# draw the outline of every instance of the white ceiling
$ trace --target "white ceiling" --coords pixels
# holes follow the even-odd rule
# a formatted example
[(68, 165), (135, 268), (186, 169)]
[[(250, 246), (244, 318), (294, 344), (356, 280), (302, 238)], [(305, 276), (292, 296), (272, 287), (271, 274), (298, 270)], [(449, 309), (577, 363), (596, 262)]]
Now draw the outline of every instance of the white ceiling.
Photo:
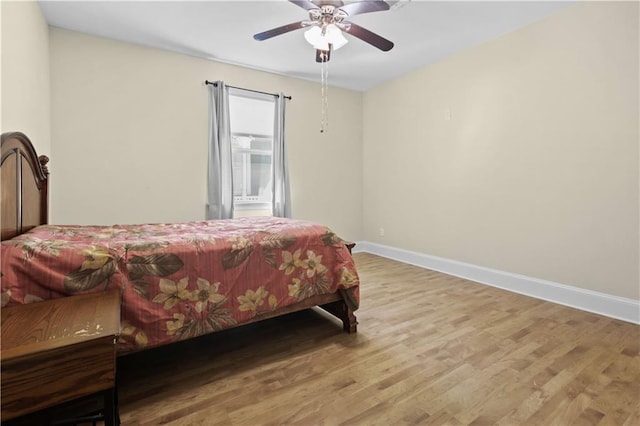
[[(315, 51), (304, 39), (304, 28), (263, 41), (254, 41), (253, 34), (286, 24), (308, 19), (305, 10), (285, 0), (233, 1), (59, 1), (41, 0), (40, 5), (47, 22), (53, 26), (124, 41), (315, 81), (320, 80), (320, 64), (315, 62)], [(394, 42), (395, 46), (390, 52), (383, 52), (347, 34), (348, 45), (333, 53), (329, 67), (329, 80), (332, 85), (363, 91), (460, 51), (507, 33), (556, 12), (571, 3), (554, 1), (453, 1), (398, 0), (387, 2), (395, 5), (391, 10), (354, 16), (348, 19)]]

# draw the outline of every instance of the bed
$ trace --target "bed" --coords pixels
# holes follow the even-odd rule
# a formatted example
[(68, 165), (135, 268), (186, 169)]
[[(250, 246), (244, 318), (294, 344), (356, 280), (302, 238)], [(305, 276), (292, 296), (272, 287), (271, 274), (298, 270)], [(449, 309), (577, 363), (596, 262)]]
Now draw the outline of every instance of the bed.
[(2, 306), (37, 302), (43, 300), (116, 288), (120, 289), (122, 301), (121, 336), (118, 349), (120, 354), (130, 353), (318, 306), (340, 319), (346, 332), (355, 333), (357, 321), (354, 314), (359, 302), (359, 280), (351, 252), (353, 244), (343, 240), (325, 226), (307, 221), (269, 217), (231, 219), (227, 220), (106, 226), (48, 225), (48, 158), (37, 155), (26, 134), (15, 132), (2, 134), (1, 184), (2, 236), (0, 273)]

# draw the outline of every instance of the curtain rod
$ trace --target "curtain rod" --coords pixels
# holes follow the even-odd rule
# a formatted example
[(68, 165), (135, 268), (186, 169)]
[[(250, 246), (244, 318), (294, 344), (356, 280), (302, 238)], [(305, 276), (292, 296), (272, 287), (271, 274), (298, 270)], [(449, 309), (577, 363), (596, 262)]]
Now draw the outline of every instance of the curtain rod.
[[(249, 91), (251, 92), (269, 95), (276, 96), (278, 96), (278, 94), (271, 93), (260, 91), (249, 89), (234, 86), (228, 85), (225, 86), (231, 88), (232, 88)], [(210, 84), (214, 86), (215, 87), (217, 87), (217, 82), (213, 82), (208, 80), (205, 80), (205, 84), (209, 85)], [(285, 96), (283, 97), (290, 100), (293, 98), (290, 96)]]

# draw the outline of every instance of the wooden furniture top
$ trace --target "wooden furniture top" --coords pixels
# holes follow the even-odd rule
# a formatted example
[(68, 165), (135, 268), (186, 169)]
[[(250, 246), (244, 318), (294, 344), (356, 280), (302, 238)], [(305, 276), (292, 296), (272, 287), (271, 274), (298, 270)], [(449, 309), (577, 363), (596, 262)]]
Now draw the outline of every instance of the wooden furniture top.
[(1, 361), (5, 361), (28, 354), (50, 350), (74, 344), (109, 336), (117, 336), (120, 332), (120, 292), (116, 289), (106, 292), (94, 293), (62, 298), (22, 305), (5, 307), (0, 310), (1, 316), (1, 336), (2, 346), (0, 352)]

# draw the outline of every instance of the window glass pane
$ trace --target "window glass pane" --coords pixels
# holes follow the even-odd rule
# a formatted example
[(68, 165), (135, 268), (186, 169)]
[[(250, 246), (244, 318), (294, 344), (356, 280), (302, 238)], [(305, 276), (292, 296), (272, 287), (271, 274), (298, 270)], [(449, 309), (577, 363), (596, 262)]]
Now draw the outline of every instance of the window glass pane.
[(264, 202), (270, 202), (272, 197), (271, 168), (271, 155), (250, 154), (251, 162), (251, 195), (258, 198), (259, 201)]
[(232, 167), (233, 177), (234, 197), (242, 196), (245, 191), (244, 179), (243, 176), (245, 168), (244, 167), (244, 160), (245, 154), (234, 152), (232, 154)]

